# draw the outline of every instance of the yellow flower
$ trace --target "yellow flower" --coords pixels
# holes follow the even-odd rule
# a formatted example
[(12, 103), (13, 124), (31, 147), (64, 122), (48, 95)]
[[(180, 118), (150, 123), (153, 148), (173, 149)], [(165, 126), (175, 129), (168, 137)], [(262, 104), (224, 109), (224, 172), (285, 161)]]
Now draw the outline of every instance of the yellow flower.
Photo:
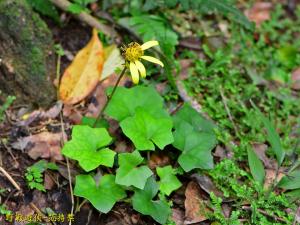
[(137, 84), (139, 81), (139, 74), (142, 78), (146, 77), (146, 70), (144, 66), (141, 62), (140, 60), (143, 59), (148, 61), (159, 65), (163, 67), (164, 66), (162, 62), (158, 59), (151, 56), (144, 55), (144, 50), (148, 49), (159, 44), (157, 41), (149, 41), (141, 45), (135, 42), (130, 43), (129, 45), (123, 48), (123, 55), (125, 56), (126, 64), (129, 65), (130, 72), (132, 77), (133, 83)]

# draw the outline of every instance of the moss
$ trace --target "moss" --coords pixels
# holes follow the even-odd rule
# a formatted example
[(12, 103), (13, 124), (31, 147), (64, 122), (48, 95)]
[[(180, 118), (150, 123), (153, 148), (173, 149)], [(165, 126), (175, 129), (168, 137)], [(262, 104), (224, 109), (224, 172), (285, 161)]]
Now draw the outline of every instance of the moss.
[[(0, 57), (11, 60), (15, 73), (15, 79), (18, 84), (26, 93), (24, 97), (25, 100), (34, 101), (41, 105), (48, 105), (51, 100), (55, 98), (55, 90), (49, 81), (49, 77), (53, 79), (55, 72), (55, 64), (54, 55), (49, 55), (49, 52), (54, 52), (54, 44), (51, 38), (51, 33), (44, 22), (40, 18), (38, 14), (34, 13), (25, 0), (0, 0), (0, 41), (3, 42), (6, 49), (3, 54), (1, 53)], [(10, 94), (15, 94), (12, 86)], [(39, 92), (39, 96), (35, 94)]]

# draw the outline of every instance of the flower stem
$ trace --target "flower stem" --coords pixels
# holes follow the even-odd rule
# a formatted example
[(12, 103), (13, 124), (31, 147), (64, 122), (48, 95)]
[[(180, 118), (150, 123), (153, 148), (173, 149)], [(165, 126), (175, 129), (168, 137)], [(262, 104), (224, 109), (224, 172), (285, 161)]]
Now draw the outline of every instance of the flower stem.
[(101, 110), (95, 121), (93, 125), (93, 127), (95, 127), (97, 123), (102, 117), (103, 113), (108, 105), (118, 86), (122, 78), (125, 74), (126, 70), (126, 66), (124, 66), (124, 67), (118, 78), (118, 80), (117, 80), (111, 93), (107, 98), (107, 100), (105, 104)]

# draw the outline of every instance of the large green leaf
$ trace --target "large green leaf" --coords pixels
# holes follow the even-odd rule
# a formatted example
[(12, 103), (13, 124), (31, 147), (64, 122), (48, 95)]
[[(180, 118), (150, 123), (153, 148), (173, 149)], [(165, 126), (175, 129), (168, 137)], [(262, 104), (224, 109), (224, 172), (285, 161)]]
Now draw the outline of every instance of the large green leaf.
[(229, 17), (235, 22), (250, 30), (254, 30), (254, 24), (248, 20), (246, 16), (231, 3), (233, 1), (225, 0), (159, 0), (161, 1), (146, 0), (143, 6), (143, 10), (153, 10), (160, 6), (163, 9), (167, 7), (169, 8), (178, 7), (181, 11), (192, 10), (197, 11), (201, 13), (208, 13), (216, 11), (217, 13), (222, 14)]
[(294, 171), (283, 177), (280, 181), (278, 185), (278, 187), (288, 190), (291, 190), (300, 188), (300, 170), (294, 170)]
[(178, 149), (182, 151), (182, 154), (179, 156), (178, 161), (182, 168), (187, 172), (195, 168), (208, 169), (213, 168), (213, 158), (211, 154), (211, 150), (216, 146), (217, 141), (213, 130), (214, 126), (210, 121), (206, 120), (192, 108), (188, 105), (186, 105), (177, 112), (173, 118), (175, 130), (174, 134), (174, 139), (173, 146)]
[(136, 86), (130, 89), (122, 87), (117, 88), (117, 89), (109, 104), (105, 112), (106, 114), (120, 122), (126, 118), (130, 116), (134, 116), (137, 107), (141, 107), (147, 111), (150, 114), (156, 118), (168, 116), (167, 112), (163, 108), (163, 100), (162, 98), (153, 87)]
[(170, 193), (177, 189), (182, 185), (175, 175), (175, 173), (174, 169), (170, 166), (166, 166), (161, 168), (159, 167), (156, 168), (157, 173), (160, 178), (159, 186), (159, 190), (163, 193), (167, 195), (168, 195), (172, 194)]
[(179, 128), (175, 130), (174, 135), (174, 140), (173, 146), (182, 151), (182, 154), (179, 156), (178, 161), (181, 167), (187, 172), (191, 171), (191, 170), (196, 168), (207, 169), (212, 169), (214, 165), (213, 162), (213, 158), (211, 154), (212, 149), (216, 146), (216, 139), (214, 135), (210, 133), (204, 132), (185, 132), (190, 129), (189, 125), (183, 122)]
[(109, 212), (115, 203), (119, 200), (126, 197), (126, 194), (123, 188), (119, 185), (115, 184), (115, 176), (111, 175), (105, 175), (101, 178), (99, 186), (96, 186), (95, 181), (92, 176), (88, 175), (77, 175), (76, 178), (76, 182), (74, 190), (74, 195), (86, 198), (88, 200), (89, 200), (94, 207), (101, 212), (105, 213)]
[(118, 155), (120, 167), (117, 169), (116, 176), (116, 183), (119, 184), (127, 186), (134, 186), (138, 188), (143, 189), (148, 178), (153, 174), (151, 170), (146, 166), (137, 166), (142, 163), (143, 159), (138, 151), (136, 151), (132, 153), (122, 153)]
[(147, 181), (147, 182), (144, 189), (142, 190), (136, 190), (132, 199), (133, 208), (137, 211), (145, 215), (148, 215), (161, 224), (165, 224), (171, 212), (170, 205), (169, 207), (168, 203), (162, 200), (153, 200), (153, 199), (156, 195), (158, 191), (158, 186), (156, 182), (153, 177), (150, 177)]
[(82, 125), (78, 125), (73, 127), (72, 134), (72, 140), (66, 143), (62, 149), (62, 153), (66, 156), (70, 158), (78, 161), (80, 166), (87, 172), (92, 170), (96, 168), (100, 165), (103, 165), (108, 167), (112, 167), (114, 162), (114, 157), (116, 153), (108, 148), (102, 148), (111, 143), (112, 139), (105, 128), (92, 128), (88, 126)]
[[(191, 5), (191, 8), (200, 10), (201, 12), (216, 11), (226, 16), (229, 16), (229, 18), (238, 23), (247, 29), (253, 31), (254, 29), (254, 24), (248, 20), (246, 16), (239, 10), (235, 7), (227, 0), (189, 0)], [(187, 0), (179, 0), (182, 2), (187, 2)]]
[(143, 37), (143, 41), (145, 42), (151, 40), (156, 40), (160, 43), (160, 47), (166, 56), (170, 57), (174, 57), (173, 56), (175, 52), (175, 47), (178, 43), (178, 36), (172, 29), (167, 21), (163, 18), (156, 15), (152, 15), (142, 14), (144, 15), (135, 16), (130, 18), (130, 24), (137, 32), (139, 34)]
[(255, 180), (259, 182), (262, 186), (264, 184), (265, 172), (263, 164), (254, 151), (250, 148), (247, 149), (248, 153), (248, 159), (251, 173)]
[(189, 124), (195, 131), (200, 132), (205, 132), (214, 133), (214, 129), (216, 126), (210, 121), (205, 118), (195, 110), (189, 105), (188, 104), (184, 104), (182, 108), (177, 112), (173, 118), (175, 128), (179, 126), (181, 124), (179, 123), (185, 122)]
[(174, 141), (173, 137), (172, 132), (173, 123), (171, 118), (164, 117), (160, 118), (156, 118), (149, 113), (143, 108), (137, 108), (136, 113), (133, 117), (129, 117), (122, 121), (120, 125), (125, 135), (130, 138), (130, 139), (138, 150), (155, 150), (155, 144), (162, 150), (166, 145), (170, 144)]

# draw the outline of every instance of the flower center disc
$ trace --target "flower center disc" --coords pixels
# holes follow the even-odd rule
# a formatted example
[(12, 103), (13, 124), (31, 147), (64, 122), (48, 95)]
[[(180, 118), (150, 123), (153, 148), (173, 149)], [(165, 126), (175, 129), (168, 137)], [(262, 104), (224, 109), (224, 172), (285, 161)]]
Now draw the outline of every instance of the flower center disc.
[(124, 53), (125, 55), (125, 59), (131, 62), (133, 62), (137, 60), (139, 60), (140, 57), (143, 56), (144, 53), (141, 47), (138, 43), (134, 42), (132, 43), (130, 43), (127, 48), (126, 48)]

